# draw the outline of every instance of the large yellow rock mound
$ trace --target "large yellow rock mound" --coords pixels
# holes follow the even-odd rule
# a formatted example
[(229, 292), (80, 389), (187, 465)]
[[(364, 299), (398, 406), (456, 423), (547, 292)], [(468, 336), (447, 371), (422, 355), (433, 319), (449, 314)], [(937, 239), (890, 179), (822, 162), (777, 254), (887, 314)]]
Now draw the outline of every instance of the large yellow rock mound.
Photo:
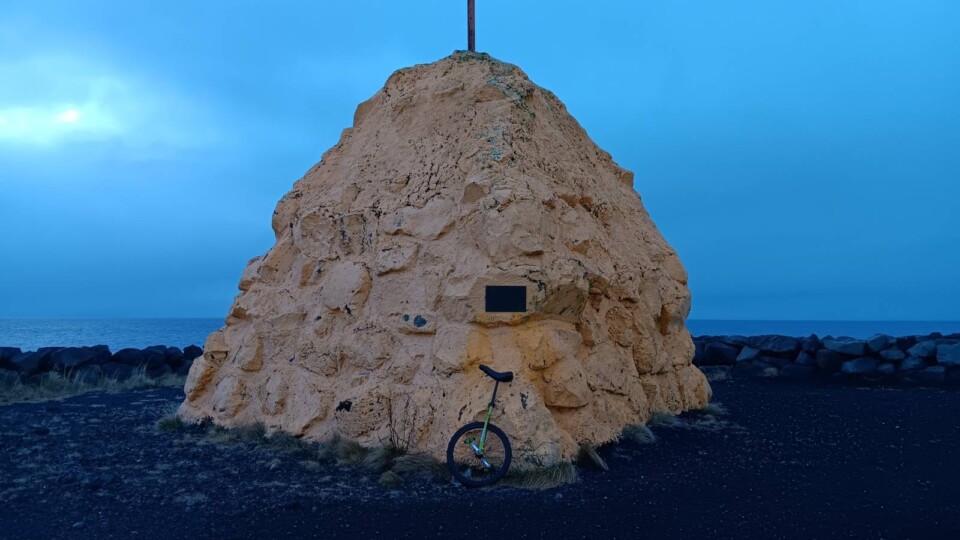
[[(515, 372), (515, 381), (501, 386), (494, 421), (510, 436), (519, 464), (548, 466), (574, 457), (580, 442), (598, 444), (615, 439), (625, 425), (644, 423), (654, 410), (676, 412), (705, 405), (711, 392), (705, 377), (691, 363), (695, 348), (684, 322), (691, 306), (686, 274), (676, 254), (657, 231), (632, 186), (633, 176), (597, 147), (554, 94), (532, 83), (520, 69), (482, 54), (458, 52), (443, 60), (396, 71), (381, 90), (357, 108), (353, 125), (279, 203), (272, 219), (277, 244), (248, 263), (224, 328), (211, 335), (189, 374), (180, 417), (231, 426), (256, 423), (320, 441), (339, 434), (373, 446), (400, 437), (416, 450), (442, 457), (449, 437), (461, 424), (482, 418), (494, 383), (476, 368), (480, 363)], [(487, 302), (501, 303), (513, 312), (489, 311)]]

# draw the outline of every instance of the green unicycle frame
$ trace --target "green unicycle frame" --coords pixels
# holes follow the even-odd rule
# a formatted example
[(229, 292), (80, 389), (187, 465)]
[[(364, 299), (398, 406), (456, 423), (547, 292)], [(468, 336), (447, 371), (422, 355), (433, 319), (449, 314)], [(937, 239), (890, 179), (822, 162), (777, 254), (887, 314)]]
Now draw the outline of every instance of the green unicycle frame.
[(479, 446), (475, 445), (471, 442), (471, 444), (477, 456), (484, 464), (488, 469), (491, 465), (484, 459), (483, 454), (489, 425), (495, 406), (497, 390), (500, 382), (496, 382), (490, 403), (488, 404), (488, 408), (482, 431), (480, 437)]
[[(480, 369), (496, 382), (489, 402), (484, 420), (471, 422), (463, 426), (454, 433), (447, 447), (447, 465), (454, 479), (466, 487), (479, 487), (491, 485), (501, 479), (506, 473), (511, 463), (512, 453), (509, 439), (503, 431), (491, 421), (495, 409), (498, 390), (501, 382), (508, 383), (513, 380), (513, 372), (497, 372), (484, 365), (479, 365)], [(488, 439), (492, 446), (495, 441), (499, 441), (495, 448), (491, 447), (491, 456), (486, 455)]]

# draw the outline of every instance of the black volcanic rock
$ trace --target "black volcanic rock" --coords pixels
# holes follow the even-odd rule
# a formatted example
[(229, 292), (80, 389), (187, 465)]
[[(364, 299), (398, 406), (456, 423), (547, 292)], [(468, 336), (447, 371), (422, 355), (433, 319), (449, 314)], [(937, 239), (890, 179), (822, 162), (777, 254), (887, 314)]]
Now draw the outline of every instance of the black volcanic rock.
[(736, 364), (736, 360), (739, 353), (739, 349), (725, 343), (719, 342), (712, 342), (705, 345), (703, 354), (698, 365), (732, 365)]
[(203, 349), (195, 345), (188, 345), (183, 350), (183, 356), (185, 360), (191, 361), (203, 355)]
[(14, 356), (9, 362), (9, 366), (14, 370), (26, 376), (34, 375), (41, 372), (48, 370), (50, 365), (49, 359), (52, 353), (60, 348), (42, 348), (35, 351), (31, 351), (23, 352)]
[(863, 356), (867, 351), (867, 346), (865, 341), (861, 340), (847, 339), (841, 338), (833, 339), (825, 338), (823, 341), (823, 348), (839, 353), (854, 356)]
[(946, 369), (942, 366), (933, 366), (912, 373), (909, 375), (911, 380), (923, 385), (942, 385), (946, 380)]
[(907, 351), (918, 342), (917, 336), (904, 336), (896, 338), (896, 346), (901, 350), (905, 352)]
[(901, 362), (900, 366), (900, 370), (904, 372), (914, 371), (926, 368), (930, 364), (926, 359), (920, 358), (913, 356), (909, 356)]
[(165, 353), (165, 360), (168, 365), (174, 370), (182, 364), (184, 360), (184, 356), (182, 351), (177, 347), (167, 347)]
[(131, 348), (126, 348), (118, 351), (113, 354), (111, 361), (125, 364), (132, 367), (137, 367), (144, 364), (144, 358), (142, 350)]
[(850, 359), (849, 357), (825, 348), (817, 352), (816, 361), (818, 368), (825, 373), (835, 373), (839, 371), (844, 362)]
[(811, 334), (811, 335), (803, 339), (801, 343), (801, 347), (803, 351), (813, 355), (822, 348), (822, 344), (820, 340), (816, 334)]
[(166, 366), (166, 356), (165, 347), (159, 346), (160, 347), (154, 346), (155, 347), (150, 347), (142, 351), (143, 363), (147, 368), (148, 372), (153, 372), (161, 369), (161, 366)]
[(797, 366), (806, 367), (813, 367), (817, 365), (816, 358), (816, 353), (811, 354), (811, 353), (803, 349), (798, 355), (794, 362)]
[(111, 357), (110, 351), (106, 345), (100, 345), (91, 347), (68, 347), (57, 350), (50, 355), (50, 360), (51, 368), (56, 370), (63, 371), (75, 369), (90, 365), (97, 365), (105, 363), (109, 361)]
[(896, 343), (895, 339), (888, 335), (884, 334), (875, 334), (866, 340), (867, 345), (869, 350), (873, 352), (879, 352), (892, 346)]
[(770, 355), (783, 356), (792, 356), (800, 350), (801, 344), (800, 340), (793, 337), (778, 335), (762, 335), (748, 338), (747, 342), (752, 347)]
[(874, 359), (866, 357), (862, 357), (842, 363), (841, 372), (846, 375), (872, 375), (877, 372), (878, 362)]
[(912, 356), (923, 358), (935, 358), (937, 351), (937, 344), (932, 340), (924, 340), (919, 342), (908, 350), (907, 353)]
[(0, 347), (0, 370), (9, 366), (9, 361), (15, 356), (22, 352), (20, 348), (14, 347)]

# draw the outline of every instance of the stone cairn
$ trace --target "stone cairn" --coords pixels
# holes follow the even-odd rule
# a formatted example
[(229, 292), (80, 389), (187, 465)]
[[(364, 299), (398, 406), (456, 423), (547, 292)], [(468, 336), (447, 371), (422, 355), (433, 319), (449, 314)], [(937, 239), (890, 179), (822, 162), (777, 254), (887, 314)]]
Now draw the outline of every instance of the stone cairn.
[(461, 425), (484, 415), (493, 382), (478, 370), (480, 363), (517, 374), (514, 382), (501, 386), (495, 420), (511, 438), (519, 465), (548, 466), (574, 458), (581, 443), (600, 444), (616, 439), (626, 425), (645, 423), (654, 411), (680, 412), (706, 405), (711, 391), (703, 374), (691, 364), (695, 348), (684, 322), (691, 306), (686, 274), (676, 254), (658, 232), (633, 188), (633, 176), (597, 147), (554, 94), (532, 83), (520, 69), (480, 53), (458, 52), (437, 62), (396, 71), (381, 90), (357, 108), (353, 125), (277, 205), (272, 221), (276, 244), (247, 265), (224, 327), (211, 335), (189, 374), (179, 415), (187, 421), (209, 420), (228, 427), (257, 423), (320, 442), (341, 435), (367, 445), (385, 444), (400, 433), (411, 449), (442, 458), (449, 437)]

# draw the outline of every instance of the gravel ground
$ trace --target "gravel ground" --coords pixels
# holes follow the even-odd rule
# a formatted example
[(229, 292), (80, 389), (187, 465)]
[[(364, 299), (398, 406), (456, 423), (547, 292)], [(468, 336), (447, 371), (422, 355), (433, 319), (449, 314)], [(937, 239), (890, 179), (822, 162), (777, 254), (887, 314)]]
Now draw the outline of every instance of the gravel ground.
[(180, 390), (164, 388), (110, 394), (95, 393), (52, 402), (0, 406), (0, 538), (179, 538), (215, 536), (219, 538), (268, 538), (296, 532), (327, 538), (473, 536), (539, 538), (651, 537), (656, 538), (960, 538), (960, 391), (866, 388), (789, 383), (772, 380), (714, 382), (715, 397), (728, 411), (720, 416), (689, 415), (681, 426), (652, 428), (660, 440), (654, 444), (626, 442), (599, 449), (611, 469), (607, 472), (581, 466), (579, 483), (540, 492), (501, 487), (478, 490), (424, 480), (409, 480), (394, 490), (379, 485), (377, 474), (345, 468), (303, 452), (290, 453), (248, 442), (218, 443), (202, 429), (159, 430), (155, 423), (183, 398)]

